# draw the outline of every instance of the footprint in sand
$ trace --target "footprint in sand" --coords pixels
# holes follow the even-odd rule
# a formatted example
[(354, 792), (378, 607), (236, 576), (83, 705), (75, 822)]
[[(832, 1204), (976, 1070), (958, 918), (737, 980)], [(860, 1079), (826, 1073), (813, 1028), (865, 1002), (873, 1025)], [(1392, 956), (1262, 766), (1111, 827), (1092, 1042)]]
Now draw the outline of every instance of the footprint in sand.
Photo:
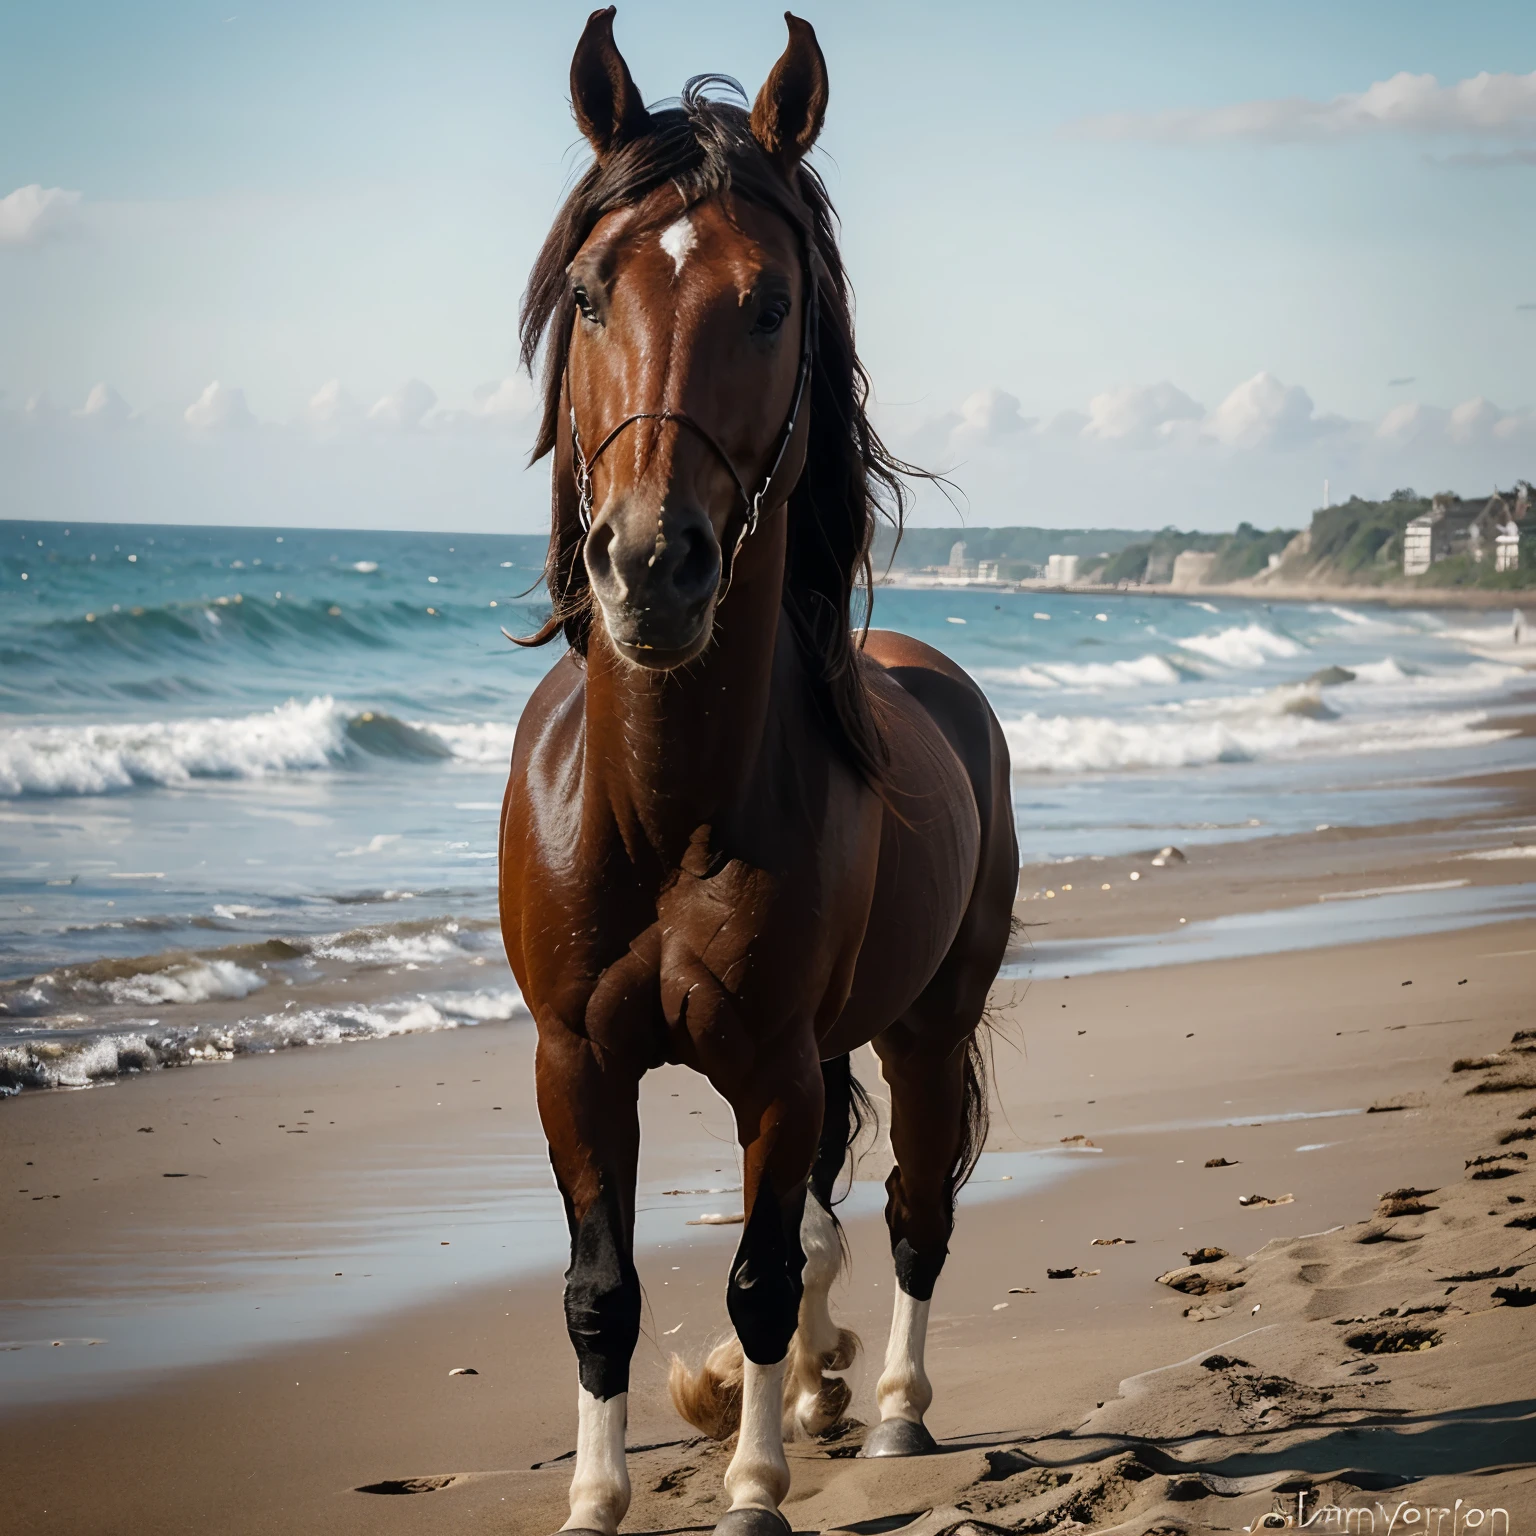
[(468, 1474), (443, 1474), (391, 1479), (357, 1487), (353, 1491), (361, 1493), (379, 1495), (409, 1495), (440, 1491), (468, 1479)]

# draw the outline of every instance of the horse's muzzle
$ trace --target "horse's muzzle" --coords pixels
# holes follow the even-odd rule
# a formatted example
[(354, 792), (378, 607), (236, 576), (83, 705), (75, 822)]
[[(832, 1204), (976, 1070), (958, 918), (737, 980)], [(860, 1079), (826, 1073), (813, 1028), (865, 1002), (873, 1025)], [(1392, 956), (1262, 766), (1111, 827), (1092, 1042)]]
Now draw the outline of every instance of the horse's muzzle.
[(709, 640), (722, 567), (721, 548), (707, 516), (697, 508), (664, 508), (659, 517), (621, 507), (604, 510), (595, 520), (584, 546), (584, 562), (610, 638), (623, 656), (636, 664), (662, 670), (681, 665), (699, 655)]

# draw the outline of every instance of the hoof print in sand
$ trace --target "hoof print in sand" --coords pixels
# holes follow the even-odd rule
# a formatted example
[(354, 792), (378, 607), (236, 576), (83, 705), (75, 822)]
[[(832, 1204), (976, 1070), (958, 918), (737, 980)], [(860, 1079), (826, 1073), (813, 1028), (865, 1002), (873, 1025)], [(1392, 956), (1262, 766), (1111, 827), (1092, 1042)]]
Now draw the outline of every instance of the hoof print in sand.
[(1536, 1230), (1536, 1212), (1515, 1217), (1505, 1223), (1505, 1227), (1524, 1230)]
[(1476, 1070), (1488, 1070), (1506, 1065), (1506, 1058), (1497, 1054), (1456, 1059), (1451, 1069), (1455, 1073)]
[(1384, 1354), (1423, 1351), (1434, 1347), (1441, 1342), (1442, 1336), (1437, 1328), (1409, 1327), (1384, 1327), (1364, 1329), (1346, 1337), (1345, 1344), (1350, 1348), (1364, 1354)]
[(1188, 1295), (1202, 1295), (1229, 1291), (1244, 1287), (1245, 1281), (1235, 1275), (1219, 1275), (1195, 1266), (1188, 1266), (1169, 1271), (1157, 1277), (1157, 1282)]
[(1239, 1198), (1238, 1203), (1242, 1206), (1248, 1208), (1282, 1205), (1294, 1202), (1294, 1195), (1289, 1193), (1276, 1197), (1271, 1197), (1260, 1194), (1251, 1194)]
[(1379, 1199), (1377, 1215), (1390, 1218), (1426, 1214), (1438, 1208), (1423, 1202), (1422, 1197), (1437, 1192), (1430, 1189), (1419, 1189), (1408, 1186), (1386, 1192)]
[(1102, 1272), (1098, 1269), (1086, 1269), (1075, 1266), (1060, 1268), (1047, 1268), (1047, 1278), (1054, 1279), (1079, 1278), (1097, 1276)]
[(465, 1479), (463, 1474), (443, 1474), (391, 1479), (357, 1487), (354, 1491), (367, 1494), (382, 1495), (404, 1495), (428, 1493), (444, 1490)]
[(1250, 1363), (1237, 1357), (1233, 1357), (1217, 1352), (1204, 1357), (1200, 1362), (1201, 1366), (1208, 1371), (1214, 1372), (1235, 1369), (1251, 1369)]
[(1185, 1309), (1182, 1315), (1188, 1320), (1195, 1322), (1213, 1321), (1231, 1315), (1234, 1310), (1233, 1306), (1210, 1303), (1203, 1303)]

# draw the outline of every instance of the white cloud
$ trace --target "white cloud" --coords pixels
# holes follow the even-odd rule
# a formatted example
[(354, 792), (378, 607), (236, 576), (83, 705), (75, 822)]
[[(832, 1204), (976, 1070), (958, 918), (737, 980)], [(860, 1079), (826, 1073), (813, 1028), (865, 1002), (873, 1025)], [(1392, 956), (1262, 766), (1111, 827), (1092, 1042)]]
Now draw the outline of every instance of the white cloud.
[(1445, 433), (1448, 412), (1419, 402), (1406, 402), (1387, 412), (1375, 429), (1375, 436), (1386, 441), (1401, 443), (1419, 442)]
[(357, 403), (343, 387), (338, 379), (333, 378), (323, 385), (311, 398), (301, 414), (301, 422), (323, 434), (331, 434), (360, 419), (362, 413)]
[(479, 386), (474, 393), (473, 414), (493, 423), (508, 424), (523, 419), (534, 410), (537, 402), (531, 381), (525, 375), (517, 374), (497, 381)]
[(378, 426), (395, 431), (411, 431), (419, 426), (438, 401), (435, 392), (421, 380), (412, 378), (394, 391), (375, 402), (368, 412), (368, 419)]
[(187, 407), (183, 415), (187, 424), (198, 430), (216, 430), (254, 426), (254, 418), (247, 405), (243, 389), (225, 386), (217, 380), (207, 386), (197, 401)]
[(1204, 422), (1205, 433), (1228, 446), (1251, 448), (1268, 445), (1280, 446), (1306, 441), (1321, 432), (1340, 429), (1346, 425), (1340, 418), (1317, 417), (1310, 395), (1301, 386), (1287, 386), (1265, 370), (1236, 387)]
[(951, 441), (957, 446), (967, 443), (995, 444), (1024, 431), (1035, 423), (1022, 415), (1019, 398), (999, 388), (989, 387), (972, 393), (961, 402), (957, 418), (950, 432)]
[(83, 406), (76, 414), (79, 418), (93, 422), (101, 426), (118, 426), (127, 422), (131, 415), (131, 409), (119, 393), (109, 385), (99, 382), (91, 389)]
[(1166, 379), (1155, 384), (1101, 393), (1088, 402), (1086, 421), (1081, 429), (1081, 435), (1088, 438), (1144, 444), (1165, 440), (1177, 430), (1180, 423), (1198, 421), (1205, 416), (1204, 407)]
[(78, 226), (78, 205), (82, 194), (56, 187), (46, 189), (37, 183), (16, 189), (0, 200), (0, 245), (37, 244), (50, 237), (71, 234)]
[(1433, 75), (1401, 72), (1360, 92), (1343, 94), (1328, 101), (1293, 98), (1248, 101), (1211, 109), (1174, 109), (1150, 113), (1119, 113), (1083, 119), (1068, 128), (1075, 136), (1113, 140), (1137, 139), (1181, 143), (1242, 139), (1282, 142), (1337, 139), (1379, 132), (1413, 135), (1463, 135), (1510, 138), (1536, 137), (1536, 73), (1522, 75), (1485, 72), (1442, 87)]

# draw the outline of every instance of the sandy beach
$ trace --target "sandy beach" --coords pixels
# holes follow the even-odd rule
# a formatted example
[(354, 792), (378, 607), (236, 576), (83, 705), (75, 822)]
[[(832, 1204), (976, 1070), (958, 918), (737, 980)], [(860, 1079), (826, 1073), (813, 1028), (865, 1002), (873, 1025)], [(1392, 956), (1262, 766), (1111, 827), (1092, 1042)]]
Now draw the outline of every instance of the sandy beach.
[[(852, 1460), (862, 1429), (793, 1447), (789, 1515), (797, 1531), (1233, 1530), (1295, 1503), (1507, 1509), (1514, 1530), (1536, 1517), (1536, 1404), (1530, 1395), (1536, 1190), (1527, 1154), (1536, 1081), (1531, 977), (1536, 973), (1536, 909), (1523, 857), (1536, 797), (1526, 774), (1490, 780), (1479, 816), (1211, 845), (1158, 867), (1146, 856), (1025, 867), (1018, 909), (1025, 935), (996, 991), (994, 1126), (937, 1295), (929, 1354), (941, 1455), (903, 1463)], [(76, 1094), (25, 1093), (0, 1113), (9, 1213), (1, 1274), (8, 1303), (3, 1451), (10, 1522), (26, 1532), (553, 1531), (562, 1521), (574, 1422), (573, 1372), (560, 1315), (558, 1217), (540, 1183), (530, 1088), (531, 1028), (516, 1022), (164, 1072)], [(670, 1353), (696, 1357), (724, 1328), (723, 1279), (735, 1229), (687, 1223), (736, 1209), (734, 1153), (723, 1108), (701, 1081), (669, 1068), (646, 1079), (640, 1266), (648, 1303), (631, 1398), (635, 1531), (707, 1530), (721, 1510), (722, 1448), (687, 1439), (663, 1389)], [(865, 1149), (844, 1218), (854, 1259), (834, 1310), (866, 1343), (851, 1373), (853, 1420), (870, 1418), (892, 1287), (877, 1183), (889, 1165), (878, 1143)]]

